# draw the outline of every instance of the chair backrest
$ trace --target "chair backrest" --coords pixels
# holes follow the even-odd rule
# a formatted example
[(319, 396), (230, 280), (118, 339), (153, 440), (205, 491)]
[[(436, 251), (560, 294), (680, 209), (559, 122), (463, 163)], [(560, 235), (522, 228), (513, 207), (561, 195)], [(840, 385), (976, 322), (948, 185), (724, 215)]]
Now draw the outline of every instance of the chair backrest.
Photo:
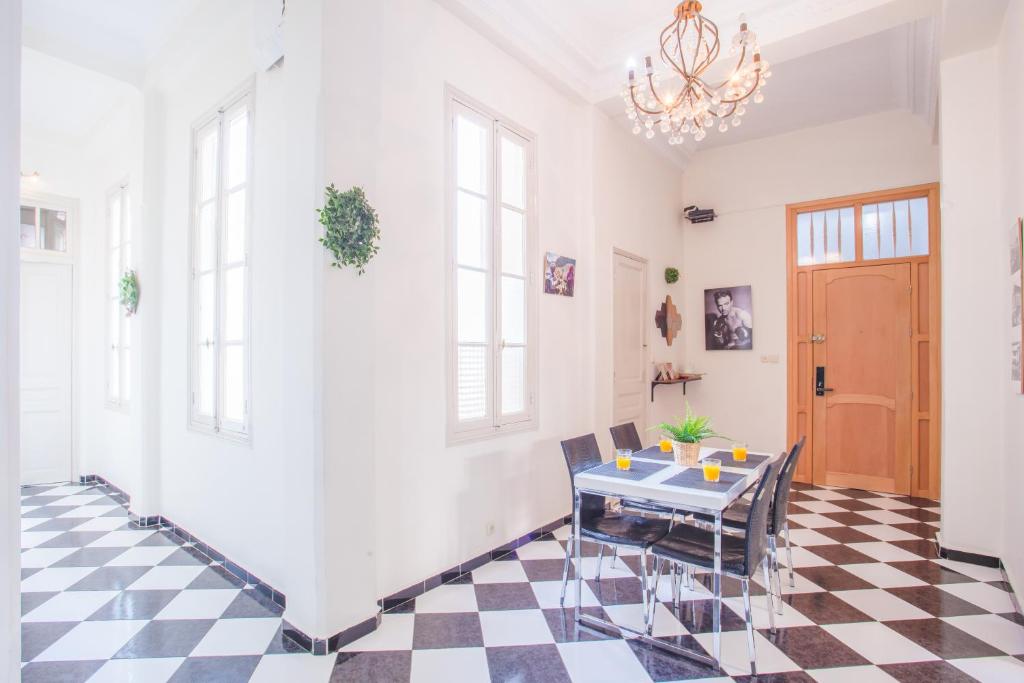
[[(573, 482), (576, 474), (602, 464), (602, 458), (595, 434), (591, 433), (586, 435), (562, 441), (561, 445), (570, 476), (571, 494), (574, 494)], [(605, 508), (605, 497), (591, 494), (583, 494), (581, 502), (581, 514), (582, 518), (602, 513)]]
[(789, 498), (793, 479), (800, 455), (805, 444), (805, 437), (801, 437), (799, 441), (794, 445), (785, 460), (779, 473), (771, 509), (771, 516), (768, 527), (768, 532), (773, 535), (779, 533), (786, 523)]
[(643, 450), (643, 446), (634, 423), (631, 422), (613, 427), (610, 430), (615, 449), (629, 449), (635, 452)]
[(769, 515), (769, 505), (773, 498), (774, 492), (780, 469), (784, 460), (780, 457), (770, 463), (758, 483), (750, 505), (750, 511), (746, 526), (745, 543), (745, 564), (747, 576), (751, 576), (756, 570), (767, 549), (766, 529)]

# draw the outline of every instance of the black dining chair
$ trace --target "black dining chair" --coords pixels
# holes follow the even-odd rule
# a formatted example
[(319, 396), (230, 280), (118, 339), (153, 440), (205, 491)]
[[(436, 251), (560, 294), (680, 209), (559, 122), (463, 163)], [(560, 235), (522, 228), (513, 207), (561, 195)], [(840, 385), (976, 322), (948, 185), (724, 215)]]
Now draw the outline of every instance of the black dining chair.
[[(795, 588), (795, 581), (788, 523), (788, 505), (794, 474), (805, 443), (805, 437), (801, 437), (786, 456), (779, 471), (775, 490), (770, 505), (766, 529), (774, 578), (774, 582), (766, 588), (774, 591), (777, 598), (776, 605), (777, 610), (780, 615), (783, 607), (781, 581), (778, 559), (778, 540), (782, 535), (785, 545), (787, 556), (790, 586)], [(741, 499), (729, 507), (723, 514), (722, 522), (724, 528), (736, 531), (745, 530), (750, 510), (750, 502)], [(693, 517), (700, 522), (713, 523), (714, 517), (696, 512)]]
[[(749, 582), (760, 565), (766, 586), (766, 597), (771, 632), (775, 633), (773, 596), (770, 587), (770, 551), (764, 530), (768, 523), (770, 505), (782, 465), (782, 458), (772, 461), (758, 482), (749, 506), (749, 512), (743, 536), (723, 534), (721, 538), (721, 568), (723, 573), (741, 580), (744, 604), (751, 674), (756, 676), (756, 653), (750, 597)], [(687, 569), (693, 567), (713, 572), (715, 557), (715, 532), (708, 529), (686, 524), (675, 525), (667, 535), (652, 546), (651, 551), (657, 560), (665, 560)], [(652, 594), (645, 605), (650, 605), (650, 615), (644, 620), (650, 632), (657, 598), (657, 586), (660, 579), (662, 561), (656, 563)]]
[[(614, 547), (623, 546), (639, 549), (645, 618), (647, 614), (646, 604), (648, 584), (646, 566), (646, 554), (651, 545), (666, 535), (669, 529), (669, 520), (653, 519), (610, 511), (603, 496), (580, 492), (580, 528), (576, 530), (574, 521), (567, 546), (563, 570), (560, 604), (564, 606), (565, 595), (568, 581), (568, 570), (576, 535), (582, 540)], [(570, 476), (572, 499), (575, 505), (575, 477), (578, 473), (601, 465), (603, 462), (595, 434), (591, 434), (563, 441), (561, 445)], [(577, 566), (576, 571), (581, 572), (582, 568)]]
[[(615, 449), (628, 449), (635, 453), (644, 449), (640, 438), (634, 423), (630, 422), (610, 428), (610, 431)], [(622, 506), (631, 509), (671, 516), (676, 512), (672, 508), (648, 502), (628, 499), (622, 499)]]
[(610, 432), (616, 449), (627, 448), (636, 451), (643, 450), (643, 445), (634, 423), (629, 422), (617, 426), (611, 427)]

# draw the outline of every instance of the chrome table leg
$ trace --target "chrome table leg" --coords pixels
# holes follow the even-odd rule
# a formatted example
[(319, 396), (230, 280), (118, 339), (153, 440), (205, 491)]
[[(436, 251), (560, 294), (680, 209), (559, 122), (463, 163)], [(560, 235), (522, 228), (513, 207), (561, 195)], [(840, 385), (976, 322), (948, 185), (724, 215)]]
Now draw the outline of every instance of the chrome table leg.
[[(648, 635), (652, 634), (657, 601), (657, 591), (662, 572), (662, 568), (667, 560), (660, 560), (655, 558), (655, 573), (648, 603), (650, 605), (648, 616), (645, 617), (646, 631)], [(670, 572), (673, 566), (670, 565)]]
[(757, 677), (756, 666), (756, 648), (754, 638), (753, 620), (750, 597), (749, 584), (749, 580), (745, 577), (742, 581), (742, 589), (746, 623), (748, 652), (749, 659), (750, 663), (751, 675)]
[(568, 573), (570, 562), (570, 557), (573, 551), (575, 534), (571, 530), (565, 551), (565, 557), (563, 569), (560, 599), (560, 606), (564, 607), (564, 603), (567, 587), (568, 577)]
[(647, 552), (645, 548), (641, 548), (640, 559), (641, 580), (642, 588), (642, 598), (644, 614), (644, 624), (645, 632), (650, 633), (650, 624), (648, 620), (649, 614), (649, 610), (653, 615), (653, 607), (649, 607), (647, 562), (646, 561)]
[(574, 588), (575, 592), (574, 618), (577, 623), (580, 621), (582, 590), (582, 569), (581, 546), (581, 494), (575, 490), (573, 516), (574, 528), (575, 582)]
[(717, 511), (715, 517), (714, 540), (714, 557), (713, 590), (713, 651), (712, 655), (717, 665), (720, 669), (721, 657), (721, 610), (722, 588), (722, 511)]

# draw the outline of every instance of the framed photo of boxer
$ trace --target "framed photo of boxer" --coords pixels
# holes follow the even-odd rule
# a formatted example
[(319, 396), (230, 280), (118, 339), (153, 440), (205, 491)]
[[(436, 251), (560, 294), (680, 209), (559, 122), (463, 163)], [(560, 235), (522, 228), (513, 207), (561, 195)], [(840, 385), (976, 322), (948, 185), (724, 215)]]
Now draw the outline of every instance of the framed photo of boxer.
[(751, 350), (753, 345), (752, 300), (752, 289), (750, 285), (708, 289), (704, 291), (705, 315), (706, 350)]

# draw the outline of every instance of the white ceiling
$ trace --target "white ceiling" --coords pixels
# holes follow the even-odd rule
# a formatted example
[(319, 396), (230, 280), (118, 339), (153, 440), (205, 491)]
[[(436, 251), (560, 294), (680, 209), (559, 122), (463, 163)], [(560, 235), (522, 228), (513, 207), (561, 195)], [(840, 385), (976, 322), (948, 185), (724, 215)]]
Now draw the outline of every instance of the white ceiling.
[(23, 0), (24, 45), (33, 49), (136, 85), (141, 83), (147, 67), (160, 49), (203, 0)]
[[(681, 148), (681, 154), (690, 154), (696, 150), (737, 143), (869, 114), (896, 109), (916, 111), (913, 87), (930, 77), (926, 60), (914, 61), (930, 49), (930, 43), (917, 37), (929, 35), (931, 22), (925, 21), (901, 26), (822, 50), (806, 57), (791, 60), (778, 67), (772, 66), (773, 75), (764, 89), (765, 101), (759, 104), (750, 104), (741, 126), (721, 133), (714, 128), (700, 144), (690, 141)], [(599, 103), (599, 107), (614, 119), (625, 119), (621, 98), (615, 97)], [(923, 101), (919, 113), (925, 117), (931, 111)], [(651, 144), (665, 142), (656, 138)]]
[(138, 91), (130, 84), (26, 47), (23, 51), (21, 102), (23, 136), (70, 146), (84, 142), (108, 116), (113, 109)]
[[(682, 164), (697, 150), (733, 143), (896, 108), (904, 108), (933, 121), (937, 89), (937, 19), (944, 5), (938, 0), (704, 0), (703, 14), (717, 23), (724, 43), (738, 30), (738, 16), (745, 11), (750, 28), (758, 34), (764, 58), (772, 64), (773, 77), (764, 90), (765, 102), (750, 106), (742, 126), (723, 134), (714, 131), (703, 141), (670, 148), (662, 135), (647, 143)], [(559, 88), (597, 106), (628, 128), (620, 95), (629, 60), (640, 64), (646, 55), (657, 55), (659, 31), (672, 21), (675, 0), (438, 0), (441, 4), (522, 60)], [(719, 71), (728, 68), (723, 58)]]

